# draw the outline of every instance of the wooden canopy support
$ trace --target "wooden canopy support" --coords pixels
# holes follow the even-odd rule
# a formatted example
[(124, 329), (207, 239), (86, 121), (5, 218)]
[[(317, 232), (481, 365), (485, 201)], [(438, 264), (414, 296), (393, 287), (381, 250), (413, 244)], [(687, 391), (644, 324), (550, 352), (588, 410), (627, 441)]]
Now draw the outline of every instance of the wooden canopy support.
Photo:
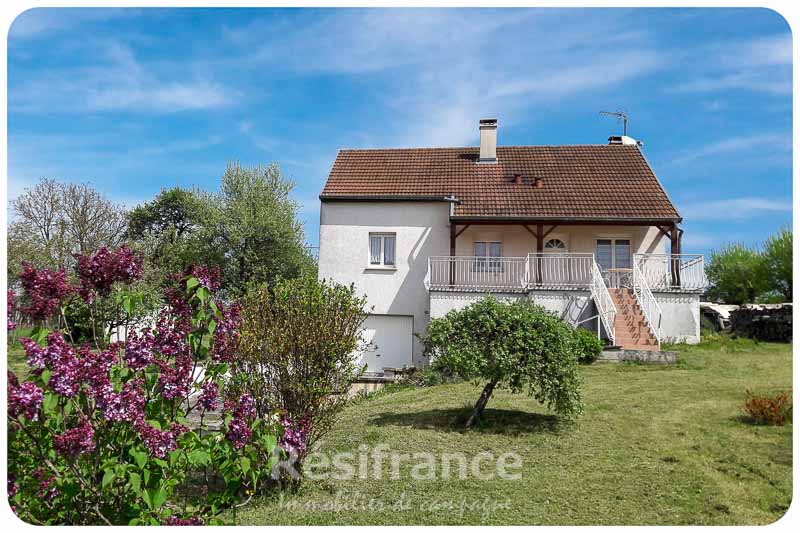
[[(522, 224), (523, 227), (532, 235), (537, 239), (537, 243), (541, 238), (542, 242), (558, 225), (555, 224), (550, 227), (547, 231), (543, 231), (543, 224), (537, 224), (537, 229), (535, 230), (531, 228), (528, 224)], [(541, 252), (542, 250), (537, 247), (537, 251)]]

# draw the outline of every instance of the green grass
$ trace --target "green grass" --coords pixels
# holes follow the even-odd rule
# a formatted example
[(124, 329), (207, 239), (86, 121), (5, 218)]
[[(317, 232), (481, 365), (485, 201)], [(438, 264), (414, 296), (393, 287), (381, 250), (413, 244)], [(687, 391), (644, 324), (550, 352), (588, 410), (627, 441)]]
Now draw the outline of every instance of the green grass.
[(7, 358), (8, 364), (8, 369), (14, 372), (18, 378), (23, 379), (27, 376), (28, 368), (26, 364), (26, 359), (24, 351), (21, 347), (9, 347), (7, 350), (8, 354)]
[(280, 497), (258, 500), (239, 510), (234, 520), (241, 524), (767, 524), (778, 519), (790, 505), (792, 489), (792, 427), (753, 426), (740, 419), (745, 389), (767, 392), (791, 389), (791, 346), (717, 338), (698, 346), (671, 346), (681, 353), (678, 365), (670, 367), (624, 364), (608, 364), (583, 367), (585, 412), (576, 423), (562, 424), (531, 398), (497, 391), (490, 401), (482, 426), (468, 433), (460, 427), (481, 389), (469, 383), (450, 384), (424, 389), (402, 389), (356, 402), (347, 408), (321, 448), (328, 451), (357, 451), (359, 446), (384, 444), (399, 452), (462, 452), (471, 457), (481, 452), (515, 452), (523, 457), (522, 479), (413, 481), (407, 467), (397, 481), (389, 479), (389, 463), (385, 460), (383, 477), (342, 481), (308, 481), (282, 501)]

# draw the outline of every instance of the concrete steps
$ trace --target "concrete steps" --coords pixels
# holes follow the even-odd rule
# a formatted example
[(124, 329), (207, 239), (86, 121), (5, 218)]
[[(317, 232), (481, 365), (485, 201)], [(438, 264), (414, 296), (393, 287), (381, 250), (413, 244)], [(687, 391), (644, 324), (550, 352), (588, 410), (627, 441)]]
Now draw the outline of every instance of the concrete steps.
[(617, 311), (615, 322), (615, 345), (627, 350), (660, 351), (660, 345), (650, 330), (646, 319), (631, 290), (626, 288), (608, 289)]

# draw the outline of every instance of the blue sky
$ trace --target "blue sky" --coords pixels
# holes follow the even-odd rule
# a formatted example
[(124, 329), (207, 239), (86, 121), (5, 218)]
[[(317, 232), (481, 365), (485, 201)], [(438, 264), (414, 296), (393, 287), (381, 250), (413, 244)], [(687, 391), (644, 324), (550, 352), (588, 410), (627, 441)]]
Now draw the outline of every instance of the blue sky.
[(255, 164), (276, 161), (294, 181), (309, 242), (318, 242), (319, 194), (338, 148), (478, 145), (478, 118), (498, 116), (500, 145), (603, 143), (622, 128), (597, 111), (624, 109), (632, 115), (628, 133), (645, 143), (643, 151), (685, 219), (684, 252), (703, 252), (733, 239), (755, 244), (792, 218), (791, 33), (783, 17), (767, 9), (434, 10), (262, 9), (34, 9), (20, 15), (9, 31), (8, 87), (9, 199), (43, 176), (65, 181), (89, 181), (116, 201), (132, 206), (153, 197), (162, 187), (194, 185), (216, 191), (227, 160)]

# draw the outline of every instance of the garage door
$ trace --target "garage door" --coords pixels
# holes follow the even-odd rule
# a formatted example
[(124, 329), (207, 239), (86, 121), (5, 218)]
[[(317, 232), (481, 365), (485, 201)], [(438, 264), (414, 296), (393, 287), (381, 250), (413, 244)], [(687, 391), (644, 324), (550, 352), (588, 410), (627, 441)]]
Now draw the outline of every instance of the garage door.
[(412, 362), (413, 317), (409, 316), (383, 315), (369, 315), (364, 324), (364, 339), (368, 344), (366, 350), (361, 354), (360, 361), (361, 366), (366, 363), (370, 372), (382, 372), (384, 367), (399, 368), (405, 366), (411, 366)]

